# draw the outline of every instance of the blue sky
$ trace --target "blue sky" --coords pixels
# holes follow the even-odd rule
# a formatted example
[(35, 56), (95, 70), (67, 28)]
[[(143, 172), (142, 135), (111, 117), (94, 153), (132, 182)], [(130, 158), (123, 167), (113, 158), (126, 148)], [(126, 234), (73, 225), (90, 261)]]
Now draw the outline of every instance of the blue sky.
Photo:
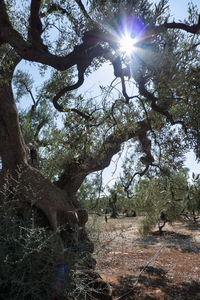
[[(190, 1), (186, 0), (169, 0), (169, 4), (171, 9), (172, 14), (174, 17), (176, 21), (182, 20), (187, 16), (188, 2)], [(192, 1), (199, 9), (200, 12), (200, 1), (198, 0), (194, 0)]]

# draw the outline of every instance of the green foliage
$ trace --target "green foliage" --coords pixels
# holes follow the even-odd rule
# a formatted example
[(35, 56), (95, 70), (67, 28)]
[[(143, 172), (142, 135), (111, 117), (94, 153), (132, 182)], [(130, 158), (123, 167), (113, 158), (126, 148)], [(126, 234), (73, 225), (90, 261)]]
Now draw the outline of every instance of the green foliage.
[(88, 210), (88, 211), (100, 213), (101, 209), (105, 208), (105, 204), (104, 199), (103, 197), (100, 197), (101, 185), (101, 180), (97, 174), (96, 176), (94, 175), (87, 178), (84, 181), (77, 193), (77, 196), (82, 206)]
[(18, 70), (15, 75), (13, 79), (13, 83), (16, 89), (15, 97), (16, 101), (18, 101), (24, 96), (30, 93), (31, 89), (32, 91), (34, 81), (30, 74), (28, 72), (24, 72), (20, 70)]
[[(139, 60), (133, 55), (130, 65), (134, 72), (147, 78), (145, 83), (158, 99), (157, 103), (159, 107), (168, 109), (174, 119), (184, 121), (189, 128), (187, 136), (180, 127), (172, 128), (167, 119), (151, 109), (151, 100), (140, 96), (131, 100), (129, 104), (125, 103), (124, 98), (121, 93), (116, 93), (119, 89), (119, 82), (109, 87), (102, 87), (102, 96), (88, 100), (85, 95), (78, 95), (73, 92), (69, 92), (60, 98), (58, 104), (62, 106), (65, 112), (58, 119), (52, 103), (54, 97), (60, 90), (75, 83), (77, 75), (74, 68), (60, 72), (60, 71), (48, 69), (50, 76), (36, 92), (34, 96), (32, 78), (26, 73), (18, 71), (13, 82), (15, 86), (17, 99), (33, 95), (33, 106), (25, 111), (21, 111), (20, 120), (26, 144), (31, 143), (35, 145), (40, 154), (40, 162), (41, 170), (51, 181), (56, 181), (67, 168), (72, 160), (83, 161), (88, 154), (92, 155), (96, 153), (106, 137), (117, 129), (124, 131), (128, 128), (136, 129), (138, 121), (145, 119), (151, 120), (151, 129), (148, 134), (152, 142), (152, 154), (156, 159), (156, 163), (161, 166), (169, 164), (174, 169), (182, 167), (185, 153), (192, 145), (198, 154), (199, 141), (198, 88), (192, 88), (198, 85), (198, 53), (186, 36), (178, 31), (165, 31), (153, 36), (153, 42), (148, 47), (144, 45), (137, 54)], [(52, 1), (42, 2), (42, 20), (45, 30), (42, 37), (52, 53), (63, 56), (70, 51), (77, 45), (81, 43), (81, 37), (85, 31), (96, 26), (81, 11), (76, 3), (67, 0), (64, 8), (62, 1), (55, 1), (54, 5), (58, 5), (65, 9), (65, 13), (59, 9), (48, 12), (52, 5)], [(140, 0), (128, 1), (91, 1), (87, 1), (86, 8), (92, 18), (103, 28), (111, 32), (115, 31), (118, 36), (121, 23), (126, 14), (140, 17), (145, 26), (153, 26), (166, 22), (169, 16), (168, 1), (163, 0), (154, 5), (147, 1)], [(126, 178), (130, 179), (136, 170), (140, 172), (144, 166), (139, 159), (138, 165), (134, 168), (132, 164), (143, 153), (143, 149), (137, 139), (132, 140), (130, 164), (126, 166)], [(192, 22), (196, 20), (195, 8), (191, 7), (188, 21)], [(127, 83), (134, 91), (137, 87), (132, 77)], [(28, 18), (24, 13), (23, 18), (23, 25), (27, 22)], [(199, 38), (195, 36), (192, 43), (196, 43)], [(46, 66), (40, 67), (44, 75)], [(22, 9), (20, 4), (17, 10), (19, 14)], [(94, 71), (93, 65), (87, 70)], [(83, 117), (84, 113), (89, 119)]]
[(135, 191), (135, 195), (134, 199), (137, 211), (141, 214), (144, 214), (145, 216), (140, 229), (141, 234), (146, 236), (157, 224), (161, 233), (162, 229), (167, 222), (171, 223), (181, 219), (181, 215), (183, 211), (184, 205), (184, 200), (187, 189), (187, 180), (186, 176), (184, 172), (172, 173), (170, 177), (164, 177), (148, 179), (141, 179), (136, 186)]
[(129, 14), (130, 15), (139, 16), (145, 20), (147, 24), (148, 23), (152, 17), (153, 13), (152, 9), (151, 8), (151, 3), (148, 1), (141, 0), (123, 1), (119, 0), (115, 1), (114, 0), (110, 1), (106, 1), (102, 0), (95, 1), (91, 0), (90, 3), (91, 14), (96, 21), (97, 19), (99, 23), (103, 24), (104, 21), (109, 27), (110, 25), (110, 30), (117, 29), (120, 23), (122, 18), (124, 17), (124, 12), (128, 12)]
[(188, 217), (192, 219), (195, 221), (198, 219), (200, 211), (200, 183), (199, 174), (197, 175), (196, 176), (193, 172), (192, 174), (192, 183), (188, 184), (188, 187), (187, 192), (185, 198), (184, 204), (185, 204), (184, 212), (186, 215)]
[(126, 214), (131, 216), (134, 213), (135, 209), (132, 199), (127, 197), (127, 193), (124, 190), (124, 188), (121, 182), (117, 181), (113, 186), (108, 189), (109, 195), (108, 193), (107, 200), (107, 207), (111, 214), (114, 212), (114, 216), (115, 214), (116, 216), (121, 213), (121, 214), (126, 213)]
[[(109, 87), (102, 87), (102, 97), (92, 99), (70, 92), (60, 98), (59, 103), (64, 109), (63, 117), (59, 119), (59, 126), (56, 125), (57, 117), (52, 102), (55, 95), (64, 88), (75, 83), (77, 75), (74, 68), (60, 72), (60, 71), (48, 69), (50, 75), (40, 88), (34, 90), (33, 79), (27, 72), (17, 71), (13, 81), (16, 99), (20, 100), (25, 97), (31, 98), (32, 106), (20, 113), (20, 122), (26, 144), (33, 143), (40, 152), (40, 161), (41, 171), (51, 180), (55, 182), (70, 165), (71, 161), (83, 162), (88, 153), (92, 157), (103, 143), (108, 135), (112, 134), (117, 129), (125, 132), (127, 128), (137, 129), (137, 122), (147, 118), (151, 123), (151, 130), (147, 133), (152, 142), (152, 154), (155, 158), (155, 163), (160, 167), (170, 168), (170, 170), (182, 168), (184, 152), (191, 147), (195, 148), (197, 156), (199, 151), (199, 54), (197, 47), (199, 40), (199, 34), (192, 37), (177, 30), (162, 31), (152, 36), (152, 41), (141, 46), (140, 51), (129, 60), (131, 71), (135, 74), (135, 78), (144, 77), (146, 88), (158, 98), (156, 104), (161, 108), (169, 111), (175, 121), (179, 120), (185, 123), (188, 130), (185, 134), (180, 127), (174, 128), (164, 116), (153, 110), (151, 100), (140, 95), (133, 98), (129, 104), (125, 103), (124, 98), (121, 93), (113, 92), (115, 89), (119, 92), (119, 82)], [(44, 31), (42, 36), (44, 43), (49, 46), (49, 50), (57, 55), (64, 56), (76, 46), (82, 42), (81, 37), (85, 31), (94, 27), (95, 22), (99, 22), (99, 26), (118, 35), (123, 18), (130, 15), (137, 16), (145, 26), (154, 26), (168, 21), (169, 16), (168, 1), (163, 0), (155, 5), (148, 1), (141, 0), (125, 1), (97, 1), (87, 0), (86, 8), (94, 22), (87, 18), (78, 6), (76, 2), (66, 1), (63, 8), (63, 1), (46, 1), (42, 3), (41, 15)], [(128, 185), (135, 172), (142, 172), (144, 167), (140, 159), (144, 149), (136, 138), (130, 141), (130, 155), (124, 163), (124, 185)], [(28, 27), (28, 16), (26, 9), (29, 5), (29, 1), (21, 2), (7, 1), (6, 5), (13, 24), (26, 38)], [(123, 207), (129, 207), (129, 202), (125, 196), (121, 194), (116, 203), (117, 209), (122, 212)], [(187, 23), (193, 23), (197, 21), (197, 9), (190, 4)], [(4, 64), (5, 53), (11, 50), (6, 45), (0, 48), (1, 64)], [(134, 91), (137, 86), (132, 75), (128, 83)], [(61, 9), (49, 10), (53, 3), (62, 7), (65, 11)], [(39, 66), (45, 76), (46, 66)], [(87, 199), (82, 189), (80, 197)], [(154, 172), (151, 166), (150, 175)], [(83, 118), (84, 113), (88, 118)], [(123, 63), (128, 64), (124, 59)], [(5, 60), (7, 65), (9, 60)], [(134, 164), (137, 159), (138, 163)], [(103, 46), (107, 46), (106, 42)]]
[(109, 216), (112, 218), (117, 218), (118, 214), (117, 207), (116, 205), (118, 197), (117, 192), (118, 191), (112, 190), (111, 189), (109, 200), (109, 207), (111, 215)]

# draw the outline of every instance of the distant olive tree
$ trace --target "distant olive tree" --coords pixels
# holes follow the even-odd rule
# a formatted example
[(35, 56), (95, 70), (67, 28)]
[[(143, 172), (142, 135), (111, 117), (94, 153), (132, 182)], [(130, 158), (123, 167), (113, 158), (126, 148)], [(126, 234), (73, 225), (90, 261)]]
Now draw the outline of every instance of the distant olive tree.
[(192, 182), (188, 184), (187, 193), (186, 191), (185, 200), (184, 202), (185, 206), (183, 212), (183, 214), (186, 218), (191, 219), (195, 222), (198, 220), (200, 212), (200, 181), (199, 174), (195, 175), (196, 174), (192, 173), (192, 179), (191, 177)]
[(154, 227), (158, 226), (159, 233), (162, 234), (163, 229), (167, 222), (171, 223), (178, 220), (181, 220), (181, 217), (184, 205), (184, 198), (187, 191), (187, 179), (184, 173), (185, 172), (173, 173), (170, 177), (164, 177), (148, 179), (141, 179), (136, 186), (135, 191), (135, 198), (136, 206), (138, 211), (145, 216), (142, 222), (140, 232), (144, 235), (148, 234)]

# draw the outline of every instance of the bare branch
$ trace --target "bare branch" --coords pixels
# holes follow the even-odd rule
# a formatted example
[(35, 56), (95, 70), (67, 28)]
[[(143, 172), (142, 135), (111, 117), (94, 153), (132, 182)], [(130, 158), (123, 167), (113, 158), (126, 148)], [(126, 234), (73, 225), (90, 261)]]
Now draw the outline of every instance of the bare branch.
[(100, 26), (93, 20), (91, 18), (87, 12), (81, 0), (75, 0), (75, 1), (79, 7), (85, 18), (92, 24), (98, 27)]
[(21, 80), (21, 81), (25, 88), (28, 93), (29, 93), (34, 104), (35, 107), (36, 105), (36, 101), (31, 90), (29, 89), (25, 81)]
[(180, 29), (185, 31), (189, 33), (195, 34), (199, 32), (200, 30), (200, 14), (198, 18), (198, 23), (193, 25), (189, 25), (182, 23), (178, 23), (174, 22), (170, 23), (166, 23), (162, 25), (164, 28), (171, 29)]
[(76, 113), (86, 120), (87, 121), (91, 120), (91, 118), (92, 120), (91, 115), (85, 113), (75, 108), (73, 108), (70, 110)]

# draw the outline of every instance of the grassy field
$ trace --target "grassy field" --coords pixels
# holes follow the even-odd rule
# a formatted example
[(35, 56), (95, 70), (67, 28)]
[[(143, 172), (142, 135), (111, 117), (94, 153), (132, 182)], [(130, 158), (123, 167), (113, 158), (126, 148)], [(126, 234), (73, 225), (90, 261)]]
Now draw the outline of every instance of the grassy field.
[(200, 299), (200, 225), (196, 225), (187, 223), (175, 223), (171, 226), (167, 225), (162, 236), (159, 235), (156, 229), (144, 240), (139, 236), (138, 229), (140, 225), (142, 217), (130, 218), (121, 217), (117, 219), (108, 219), (106, 224), (104, 217), (90, 216), (88, 227), (92, 238), (96, 246), (95, 257), (97, 261), (97, 270), (105, 281), (109, 283), (113, 291), (113, 299), (117, 299), (128, 292), (130, 294), (119, 299), (191, 299)]

